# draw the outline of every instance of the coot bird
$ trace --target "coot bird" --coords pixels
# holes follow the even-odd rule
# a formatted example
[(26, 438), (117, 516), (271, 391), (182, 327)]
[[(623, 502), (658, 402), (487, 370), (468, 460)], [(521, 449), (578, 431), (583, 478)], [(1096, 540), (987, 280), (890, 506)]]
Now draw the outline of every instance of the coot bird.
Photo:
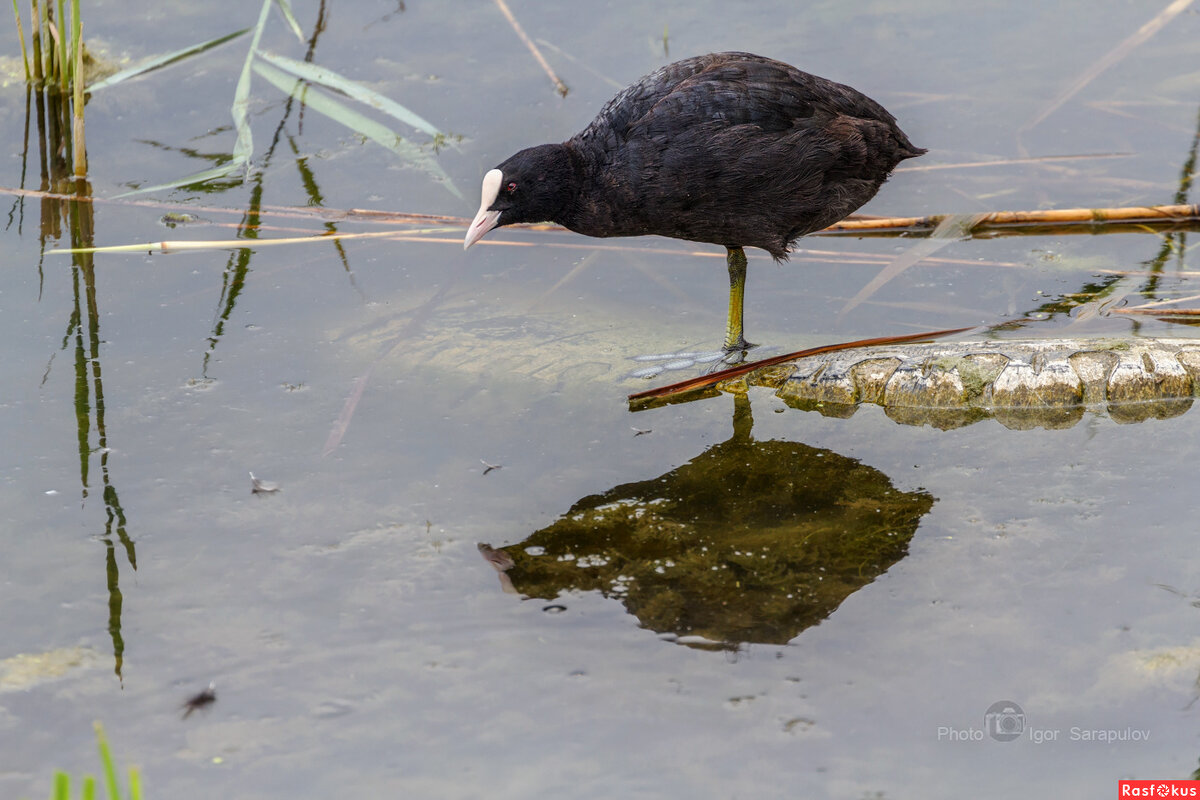
[(759, 247), (781, 262), (796, 239), (840, 220), (871, 199), (899, 161), (927, 152), (913, 145), (884, 107), (852, 88), (804, 72), (776, 60), (741, 52), (725, 52), (690, 58), (667, 65), (618, 93), (585, 129), (564, 143), (539, 145), (517, 153), (483, 176), (481, 205), (465, 236), (466, 249), (495, 227), (514, 223), (551, 221), (590, 237), (657, 235), (726, 246), (730, 286), (729, 309), (724, 348), (729, 353), (749, 347), (742, 334), (742, 311), (747, 262), (743, 247)]

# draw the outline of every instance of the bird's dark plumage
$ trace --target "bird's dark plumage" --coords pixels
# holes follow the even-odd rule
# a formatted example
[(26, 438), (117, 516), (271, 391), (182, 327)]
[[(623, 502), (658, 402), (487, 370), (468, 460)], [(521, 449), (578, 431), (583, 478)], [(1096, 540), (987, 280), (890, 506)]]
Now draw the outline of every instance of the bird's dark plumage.
[[(695, 57), (667, 65), (617, 94), (584, 130), (562, 144), (540, 145), (517, 153), (485, 176), (481, 209), (468, 232), (465, 246), (470, 246), (493, 227), (520, 222), (554, 221), (573, 231), (593, 237), (659, 235), (729, 247), (732, 278), (734, 249), (757, 246), (782, 260), (797, 237), (824, 228), (848, 215), (872, 198), (898, 162), (925, 152), (911, 143), (885, 108), (852, 88), (801, 71), (781, 62), (747, 53), (729, 52)], [(740, 341), (740, 285), (737, 327)]]

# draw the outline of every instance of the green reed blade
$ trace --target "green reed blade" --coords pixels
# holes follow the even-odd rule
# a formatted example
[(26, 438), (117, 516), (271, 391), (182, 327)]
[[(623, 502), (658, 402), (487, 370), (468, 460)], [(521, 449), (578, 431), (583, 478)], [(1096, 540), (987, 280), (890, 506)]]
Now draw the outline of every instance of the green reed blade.
[(52, 800), (70, 800), (70, 777), (68, 773), (61, 771), (56, 771), (54, 787), (52, 795)]
[(440, 132), (433, 124), (398, 103), (383, 95), (346, 78), (331, 70), (310, 63), (299, 61), (280, 55), (259, 51), (258, 56), (279, 68), (296, 76), (342, 93), (353, 99), (384, 112), (392, 117), (432, 136), (438, 136)]
[(260, 13), (235, 91), (234, 101), (231, 108), (231, 112), (237, 132), (237, 137), (233, 151), (234, 158), (248, 163), (249, 159), (253, 152), (253, 142), (251, 129), (248, 119), (248, 109), (251, 81), (251, 70), (268, 14), (272, 0), (264, 0)]
[(275, 0), (289, 26), (300, 42), (304, 43), (305, 39), (301, 28), (293, 14), (288, 0)]
[(426, 172), (460, 200), (463, 196), (440, 165), (426, 152), (383, 125), (361, 114), (335, 99), (314, 88), (305, 89), (303, 82), (289, 76), (269, 65), (257, 61), (254, 65), (255, 72), (284, 92), (301, 100), (310, 108), (336, 121), (388, 149), (401, 158)]
[(67, 46), (68, 48), (66, 21), (64, 10), (64, 0), (57, 0), (57, 9), (58, 17), (57, 21), (58, 31), (57, 43), (58, 45), (59, 71), (60, 87), (64, 94), (68, 87), (68, 82), (71, 69), (67, 56)]
[(101, 89), (108, 88), (131, 78), (153, 71), (191, 56), (205, 52), (249, 32), (251, 28), (245, 28), (235, 32), (164, 55), (152, 59), (137, 66), (122, 70), (86, 87), (89, 92), (95, 92)]
[(104, 770), (105, 780), (107, 787), (108, 795), (111, 800), (119, 800), (120, 795), (116, 777), (116, 772), (111, 753), (100, 722), (95, 722), (94, 725), (100, 756)]
[(31, 81), (31, 75), (25, 37), (20, 14), (18, 9), (17, 0), (13, 0), (13, 8), (18, 35), (20, 44), (26, 82)]
[(114, 199), (186, 186), (203, 183), (227, 177), (245, 169), (247, 161), (234, 159), (222, 165), (163, 183), (142, 187), (123, 193), (114, 196)]

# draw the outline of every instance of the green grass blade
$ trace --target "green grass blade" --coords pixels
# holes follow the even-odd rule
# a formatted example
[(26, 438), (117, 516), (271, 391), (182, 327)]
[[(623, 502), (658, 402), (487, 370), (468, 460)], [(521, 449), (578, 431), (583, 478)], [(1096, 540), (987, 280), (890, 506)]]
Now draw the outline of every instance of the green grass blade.
[(94, 725), (101, 761), (104, 768), (105, 781), (107, 786), (109, 800), (119, 800), (120, 795), (116, 776), (116, 772), (111, 753), (101, 724), (97, 721)]
[(202, 183), (227, 177), (244, 169), (246, 162), (234, 159), (226, 164), (163, 183), (146, 187), (142, 187), (117, 195), (113, 199), (148, 193)]
[(293, 14), (288, 0), (276, 0), (277, 5), (291, 29), (301, 43), (305, 42), (303, 32)]
[[(315, 89), (309, 88), (304, 94), (302, 100), (309, 108), (330, 118), (388, 149), (401, 158), (426, 172), (456, 197), (462, 199), (462, 195), (442, 168), (429, 154), (380, 123), (366, 117), (337, 100), (330, 97)], [(253, 67), (255, 72), (287, 94), (294, 95), (304, 84), (265, 63), (257, 62)]]
[(125, 197), (202, 183), (227, 177), (247, 167), (253, 152), (253, 139), (248, 117), (248, 109), (251, 81), (251, 70), (254, 60), (254, 55), (265, 25), (272, 0), (264, 0), (257, 23), (252, 27), (212, 42), (226, 41), (253, 29), (252, 41), (242, 68), (231, 107), (231, 113), (237, 134), (230, 161), (225, 164), (173, 180), (123, 193), (115, 197)]
[(129, 779), (130, 783), (129, 796), (130, 800), (142, 800), (142, 795), (140, 781), (140, 774), (138, 770), (131, 767), (129, 770)]
[(89, 775), (85, 775), (82, 782), (81, 796), (81, 800), (94, 800), (96, 784), (95, 779)]
[(17, 0), (13, 0), (13, 8), (23, 61), (25, 78), (27, 83), (32, 80), (30, 69), (25, 37), (17, 2)]
[(251, 80), (251, 70), (268, 14), (272, 0), (264, 0), (235, 92), (234, 101), (231, 107), (231, 112), (237, 132), (237, 138), (233, 152), (234, 159), (247, 163), (253, 151), (252, 134), (248, 119), (248, 108)]
[[(72, 13), (71, 36), (68, 50), (73, 65), (80, 60), (82, 45), (82, 23), (79, 0), (72, 0)], [(73, 66), (72, 71), (72, 80), (73, 86), (82, 86), (85, 80), (82, 70), (78, 70)]]
[(57, 41), (59, 53), (59, 76), (61, 89), (65, 95), (68, 85), (72, 61), (68, 61), (67, 54), (68, 41), (67, 36), (67, 23), (64, 11), (64, 0), (57, 0), (57, 20), (58, 34)]
[(154, 58), (135, 67), (120, 71), (92, 84), (87, 87), (89, 92), (94, 92), (114, 85), (134, 77), (153, 71), (191, 56), (200, 54), (243, 35), (252, 29), (246, 28), (205, 42), (190, 46), (168, 54)]
[(68, 773), (56, 770), (52, 800), (70, 800), (70, 777)]
[(433, 124), (398, 103), (378, 93), (323, 67), (282, 56), (260, 51), (259, 56), (275, 66), (295, 76), (340, 92), (353, 99), (377, 109), (404, 123), (433, 136), (438, 136), (440, 132)]
[[(85, 95), (82, 75), (83, 71), (83, 53), (80, 22), (77, 35), (73, 36), (73, 40), (77, 45), (71, 52), (73, 71), (78, 77), (73, 83), (72, 120), (72, 130), (73, 169), (76, 179), (86, 179), (88, 170), (84, 117)], [(78, 0), (74, 0), (76, 18), (78, 22)]]

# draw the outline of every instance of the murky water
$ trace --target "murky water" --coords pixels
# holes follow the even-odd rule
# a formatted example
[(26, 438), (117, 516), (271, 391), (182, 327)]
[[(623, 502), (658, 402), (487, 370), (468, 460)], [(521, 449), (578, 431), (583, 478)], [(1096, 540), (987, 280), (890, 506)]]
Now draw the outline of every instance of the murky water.
[[(726, 283), (719, 249), (662, 240), (595, 241), (564, 233), (502, 231), (463, 254), (460, 229), (421, 241), (375, 239), (242, 250), (66, 256), (72, 230), (90, 229), (95, 245), (244, 237), (251, 202), (263, 204), (261, 240), (326, 230), (324, 221), (279, 210), (308, 205), (470, 216), (479, 175), (521, 147), (574, 134), (619, 86), (675, 58), (725, 48), (761, 52), (858, 87), (888, 106), (927, 155), (898, 171), (865, 213), (907, 214), (1178, 203), (1200, 105), (1200, 10), (1189, 8), (1035, 123), (1056, 97), (1167, 3), (969, 4), (667, 4), (510, 4), (570, 91), (563, 100), (494, 4), (448, 5), (407, 1), (328, 8), (313, 61), (384, 92), (463, 140), (435, 156), (464, 197), (256, 79), (251, 106), (256, 168), (251, 181), (113, 200), (119, 193), (202, 170), (233, 148), (229, 106), (248, 40), (95, 95), (87, 106), (92, 205), (7, 195), (0, 292), (3, 568), (0, 572), (0, 795), (44, 797), (54, 769), (97, 772), (91, 720), (103, 721), (119, 762), (141, 767), (147, 796), (729, 797), (1104, 796), (1120, 777), (1187, 777), (1197, 765), (1198, 584), (1192, 471), (1200, 429), (1195, 412), (1133, 424), (1093, 411), (1067, 430), (1011, 430), (991, 420), (953, 430), (897, 425), (875, 406), (843, 419), (791, 408), (762, 388), (634, 413), (625, 406), (638, 354), (709, 350), (723, 335)], [(840, 311), (908, 241), (814, 237), (783, 267), (752, 251), (747, 306), (748, 337), (786, 351), (828, 341), (1025, 319), (1020, 336), (1187, 336), (1189, 327), (1096, 307), (1124, 295), (1127, 304), (1193, 295), (1190, 238), (1143, 233), (1093, 237), (1064, 235), (954, 241), (843, 315)], [(210, 5), (120, 13), (85, 9), (86, 30), (114, 58), (141, 58), (254, 24), (258, 7)], [(0, 187), (39, 189), (36, 130), (25, 148), (25, 90), (10, 81), (0, 111), (7, 152)], [(301, 59), (304, 49), (275, 15), (261, 47)], [(181, 720), (180, 704), (213, 680), (218, 702)], [(1090, 158), (931, 170), (934, 166), (1063, 154)], [(333, 221), (339, 232), (382, 232), (395, 223)], [(296, 3), (300, 25), (312, 36), (318, 8)], [(164, 227), (166, 212), (195, 214), (199, 221)], [(252, 494), (250, 472), (280, 490)], [(993, 737), (1021, 724), (1016, 742)]]

